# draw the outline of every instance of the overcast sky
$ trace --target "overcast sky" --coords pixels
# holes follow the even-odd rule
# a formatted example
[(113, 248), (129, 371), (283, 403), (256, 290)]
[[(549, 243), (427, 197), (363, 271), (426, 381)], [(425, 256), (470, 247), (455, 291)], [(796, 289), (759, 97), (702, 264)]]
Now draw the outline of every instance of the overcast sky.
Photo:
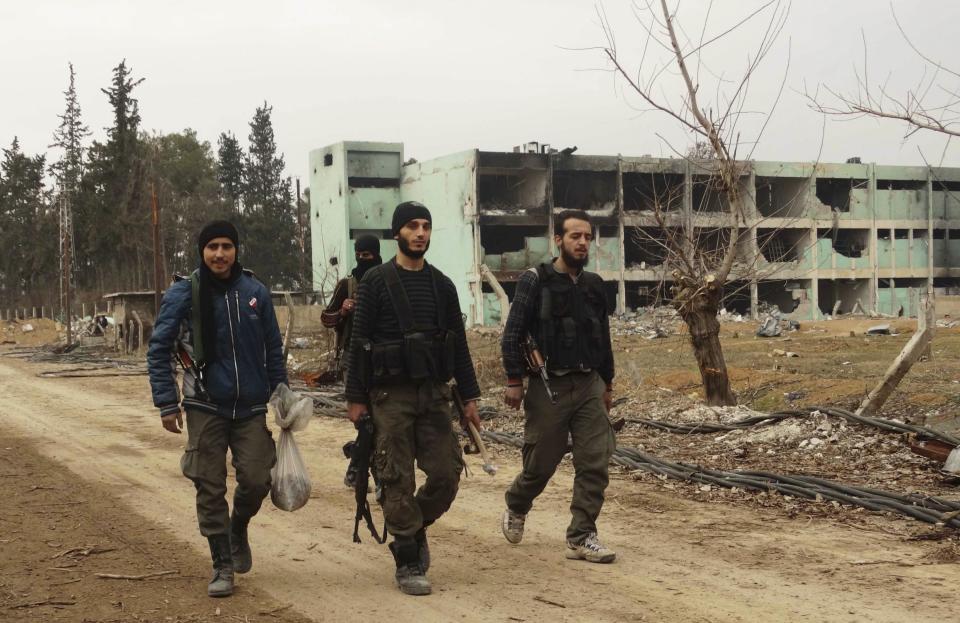
[[(109, 84), (112, 69), (123, 57), (144, 82), (137, 90), (144, 129), (168, 132), (191, 128), (215, 147), (220, 131), (234, 131), (245, 145), (253, 110), (266, 99), (272, 106), (277, 141), (291, 175), (306, 179), (308, 151), (341, 140), (404, 141), (406, 156), (422, 160), (465, 149), (509, 150), (523, 141), (538, 140), (592, 154), (664, 155), (691, 142), (668, 117), (656, 112), (637, 112), (639, 104), (608, 71), (602, 52), (569, 50), (605, 44), (593, 0), (385, 1), (264, 1), (3, 0), (0, 4), (0, 144), (7, 146), (16, 134), (28, 154), (46, 151), (63, 106), (68, 61), (74, 63), (84, 119), (101, 141), (111, 113), (101, 89)], [(807, 1), (794, 3), (779, 39), (752, 83), (748, 110), (770, 110), (791, 55), (782, 97), (752, 157), (765, 160), (836, 161), (859, 155), (866, 163), (923, 164), (918, 146), (930, 161), (939, 163), (945, 144), (941, 137), (919, 136), (904, 143), (902, 127), (893, 121), (826, 122), (806, 106), (802, 92), (821, 83), (843, 90), (854, 88), (854, 64), (862, 65), (864, 35), (874, 84), (890, 76), (889, 89), (900, 93), (919, 78), (923, 65), (898, 32), (888, 3), (881, 0)], [(960, 2), (944, 0), (893, 2), (904, 28), (923, 52), (960, 70)], [(762, 18), (706, 49), (702, 94), (708, 102), (716, 93), (714, 76), (738, 77), (766, 26)], [(604, 2), (622, 57), (636, 66), (644, 33), (625, 1)], [(751, 0), (715, 0), (706, 36), (723, 31), (762, 3)], [(706, 2), (688, 0), (680, 5), (680, 19), (687, 34), (698, 39)], [(950, 144), (943, 164), (960, 167), (960, 150)], [(762, 116), (744, 118), (743, 134), (753, 136)], [(673, 98), (677, 84), (668, 74), (661, 93)]]

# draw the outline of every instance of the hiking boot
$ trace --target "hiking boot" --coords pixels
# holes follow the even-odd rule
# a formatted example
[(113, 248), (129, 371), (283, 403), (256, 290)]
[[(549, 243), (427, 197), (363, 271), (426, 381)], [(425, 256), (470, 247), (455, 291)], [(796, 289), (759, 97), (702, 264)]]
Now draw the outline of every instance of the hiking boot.
[(517, 544), (521, 542), (523, 535), (526, 515), (517, 513), (507, 508), (502, 515), (501, 526), (503, 533), (508, 542), (512, 544)]
[(568, 540), (567, 543), (566, 558), (574, 560), (580, 559), (595, 563), (610, 563), (614, 561), (616, 557), (616, 553), (607, 548), (600, 542), (596, 533), (591, 533), (580, 543), (574, 543)]
[(419, 561), (419, 548), (416, 540), (408, 538), (391, 542), (389, 547), (394, 556), (397, 566), (395, 577), (399, 588), (404, 594), (413, 595), (427, 595), (431, 593), (431, 586)]
[(232, 595), (234, 584), (234, 571), (231, 556), (230, 536), (226, 534), (209, 536), (208, 538), (213, 564), (213, 576), (208, 585), (208, 597), (224, 597)]
[(248, 528), (249, 518), (239, 518), (235, 513), (231, 515), (230, 526), (230, 549), (234, 573), (243, 574), (249, 572), (252, 567), (252, 554), (248, 539)]
[(414, 538), (418, 546), (418, 558), (424, 574), (429, 570), (430, 564), (430, 552), (425, 530), (425, 528), (421, 528), (416, 534)]

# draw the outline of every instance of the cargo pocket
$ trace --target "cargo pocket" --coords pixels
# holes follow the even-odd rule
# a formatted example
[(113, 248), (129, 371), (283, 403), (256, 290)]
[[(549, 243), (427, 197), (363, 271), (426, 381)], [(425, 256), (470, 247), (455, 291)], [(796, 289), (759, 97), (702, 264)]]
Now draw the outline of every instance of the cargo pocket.
[(383, 443), (378, 443), (375, 452), (373, 459), (374, 466), (377, 472), (380, 482), (385, 486), (400, 480), (400, 472), (396, 464), (394, 453), (389, 439), (385, 439)]
[(183, 475), (192, 481), (196, 481), (199, 477), (201, 472), (199, 450), (197, 443), (194, 439), (188, 437), (188, 442), (184, 452), (180, 460), (180, 465)]

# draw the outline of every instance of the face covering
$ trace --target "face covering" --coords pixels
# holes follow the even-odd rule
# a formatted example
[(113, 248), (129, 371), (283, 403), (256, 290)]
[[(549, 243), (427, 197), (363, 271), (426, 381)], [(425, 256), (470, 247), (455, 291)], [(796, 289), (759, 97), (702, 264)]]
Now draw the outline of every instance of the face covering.
[(352, 274), (358, 281), (361, 279), (367, 270), (381, 264), (381, 258), (378, 256), (371, 259), (363, 259), (357, 260), (357, 266), (353, 269)]

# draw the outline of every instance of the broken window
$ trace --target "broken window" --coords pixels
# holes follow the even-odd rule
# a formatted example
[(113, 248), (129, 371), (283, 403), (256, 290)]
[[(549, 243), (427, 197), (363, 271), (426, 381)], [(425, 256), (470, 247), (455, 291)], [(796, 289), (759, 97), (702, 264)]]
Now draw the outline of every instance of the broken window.
[(810, 183), (809, 178), (763, 177), (757, 176), (755, 182), (755, 194), (757, 210), (761, 216), (776, 217), (801, 217), (805, 214)]
[(713, 176), (694, 176), (692, 184), (692, 208), (694, 212), (726, 212), (728, 205), (726, 195), (720, 190), (719, 183), (719, 179)]
[(521, 271), (537, 265), (551, 256), (551, 245), (547, 237), (547, 229), (543, 226), (521, 225), (480, 225), (480, 244), (482, 248), (483, 261), (492, 271)]
[(846, 279), (834, 280), (820, 279), (818, 283), (818, 303), (821, 313), (831, 315), (851, 313), (856, 307), (858, 311), (865, 313), (865, 306), (870, 303), (871, 279)]
[(750, 282), (745, 280), (730, 281), (724, 285), (722, 303), (722, 307), (729, 312), (747, 315), (750, 313), (751, 302), (750, 289)]
[(553, 187), (553, 197), (555, 209), (578, 209), (587, 211), (614, 214), (618, 198), (617, 171), (557, 170), (554, 172)]
[(765, 303), (776, 306), (782, 313), (787, 314), (794, 312), (807, 297), (807, 287), (809, 287), (809, 280), (799, 281), (781, 281), (762, 281), (757, 284), (758, 298), (758, 303)]
[(809, 229), (757, 229), (757, 242), (758, 248), (764, 258), (769, 262), (786, 262), (799, 261), (809, 246)]
[(624, 172), (623, 179), (624, 211), (679, 211), (683, 207), (684, 185), (684, 176), (680, 174), (656, 173)]
[(677, 237), (681, 236), (680, 230), (671, 230), (667, 231), (661, 228), (643, 227), (625, 227), (624, 234), (625, 265), (632, 269), (642, 269), (662, 265), (671, 254), (671, 241), (668, 236)]
[(625, 303), (627, 307), (634, 310), (646, 307), (656, 307), (668, 304), (668, 297), (669, 293), (667, 284), (657, 281), (629, 281), (624, 283), (625, 291)]
[(853, 258), (865, 257), (869, 242), (869, 230), (863, 229), (844, 229), (837, 228), (828, 230), (819, 230), (832, 239), (832, 247), (834, 251), (846, 257)]
[(831, 209), (843, 212), (850, 212), (850, 191), (855, 188), (867, 188), (869, 180), (852, 178), (846, 179), (824, 178), (818, 178), (816, 181), (816, 196), (820, 202), (831, 207)]
[(545, 214), (547, 209), (547, 172), (543, 170), (533, 170), (498, 168), (497, 169), (481, 168), (478, 175), (477, 184), (478, 201), (481, 211), (489, 213), (494, 212), (502, 213), (517, 212), (541, 212)]

